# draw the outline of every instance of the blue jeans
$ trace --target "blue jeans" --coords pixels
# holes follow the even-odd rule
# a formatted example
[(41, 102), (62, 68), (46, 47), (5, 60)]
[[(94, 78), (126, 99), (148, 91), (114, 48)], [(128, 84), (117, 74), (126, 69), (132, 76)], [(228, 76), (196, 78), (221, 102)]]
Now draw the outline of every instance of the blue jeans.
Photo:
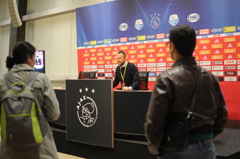
[(215, 144), (210, 140), (201, 140), (203, 141), (198, 141), (191, 143), (188, 144), (188, 148), (185, 149), (181, 151), (170, 151), (164, 150), (163, 155), (163, 159), (216, 159), (216, 153)]

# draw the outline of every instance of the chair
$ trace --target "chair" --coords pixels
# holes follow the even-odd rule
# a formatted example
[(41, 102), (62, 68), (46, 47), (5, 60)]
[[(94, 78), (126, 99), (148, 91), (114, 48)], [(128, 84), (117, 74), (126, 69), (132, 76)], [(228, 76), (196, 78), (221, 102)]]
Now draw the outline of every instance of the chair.
[(97, 71), (91, 72), (84, 72), (80, 71), (79, 74), (78, 79), (96, 79), (96, 75)]
[(140, 90), (148, 90), (149, 89), (148, 86), (148, 82), (149, 72), (151, 71), (145, 71), (143, 72), (139, 72), (139, 75), (141, 83), (139, 87), (140, 87)]

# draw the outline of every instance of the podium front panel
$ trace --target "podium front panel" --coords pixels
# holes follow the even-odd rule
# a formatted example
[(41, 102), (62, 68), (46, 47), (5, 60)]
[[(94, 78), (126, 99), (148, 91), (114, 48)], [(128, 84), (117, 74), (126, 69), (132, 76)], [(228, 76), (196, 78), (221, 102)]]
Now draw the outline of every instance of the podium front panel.
[(86, 80), (66, 80), (66, 100), (67, 122), (67, 140), (93, 145), (114, 148), (113, 137), (113, 113), (113, 99), (112, 80)]

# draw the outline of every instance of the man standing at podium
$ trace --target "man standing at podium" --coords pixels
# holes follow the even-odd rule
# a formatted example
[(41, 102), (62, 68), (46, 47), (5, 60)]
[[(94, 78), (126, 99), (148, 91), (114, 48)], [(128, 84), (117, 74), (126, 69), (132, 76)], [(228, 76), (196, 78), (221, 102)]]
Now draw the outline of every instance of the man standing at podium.
[(141, 83), (139, 75), (138, 68), (135, 66), (136, 65), (127, 61), (126, 60), (126, 54), (124, 51), (120, 50), (117, 55), (116, 57), (117, 63), (120, 66), (117, 66), (115, 73), (115, 77), (113, 83), (113, 87), (116, 87), (121, 81), (121, 84), (122, 90), (126, 91), (137, 90), (139, 89), (139, 86)]

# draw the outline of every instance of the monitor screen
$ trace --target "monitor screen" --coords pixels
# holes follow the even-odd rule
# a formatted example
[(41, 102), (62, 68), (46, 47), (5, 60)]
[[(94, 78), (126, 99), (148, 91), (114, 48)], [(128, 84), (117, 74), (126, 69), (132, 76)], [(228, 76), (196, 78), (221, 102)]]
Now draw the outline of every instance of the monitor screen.
[(36, 62), (34, 68), (35, 70), (41, 72), (41, 73), (45, 73), (45, 51), (43, 50), (36, 50), (35, 55), (36, 53), (35, 60)]

